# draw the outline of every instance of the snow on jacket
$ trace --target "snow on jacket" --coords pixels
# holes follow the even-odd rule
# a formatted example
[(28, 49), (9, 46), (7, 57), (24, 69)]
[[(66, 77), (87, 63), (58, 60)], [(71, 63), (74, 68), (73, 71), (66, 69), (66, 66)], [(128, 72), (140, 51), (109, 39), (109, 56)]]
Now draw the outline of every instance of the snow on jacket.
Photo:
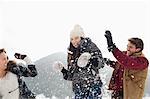
[[(78, 48), (74, 48), (70, 42), (70, 45), (68, 49), (68, 50), (72, 52), (73, 54), (68, 53), (68, 67), (66, 70), (64, 67), (62, 71), (64, 79), (72, 81), (73, 91), (76, 92), (77, 92), (80, 88), (81, 92), (85, 93), (87, 92), (96, 84), (101, 87), (102, 85), (102, 83), (99, 75), (99, 69), (104, 67), (104, 64), (102, 54), (98, 47), (90, 40), (92, 39), (86, 38), (82, 38), (80, 44)], [(85, 52), (89, 52), (91, 54), (91, 58), (89, 60), (88, 64), (84, 67), (79, 67), (77, 64), (78, 59), (81, 54)]]
[[(20, 96), (20, 98), (18, 99), (34, 99), (35, 97), (35, 96), (28, 88), (24, 80), (23, 81), (23, 77), (35, 77), (37, 75), (37, 71), (34, 64), (33, 66), (32, 64), (27, 66), (28, 67), (19, 66), (14, 64), (14, 65), (9, 68), (9, 71), (17, 75), (18, 81), (19, 87), (18, 85)], [(13, 93), (15, 90), (16, 89), (12, 90), (11, 92), (8, 93)]]

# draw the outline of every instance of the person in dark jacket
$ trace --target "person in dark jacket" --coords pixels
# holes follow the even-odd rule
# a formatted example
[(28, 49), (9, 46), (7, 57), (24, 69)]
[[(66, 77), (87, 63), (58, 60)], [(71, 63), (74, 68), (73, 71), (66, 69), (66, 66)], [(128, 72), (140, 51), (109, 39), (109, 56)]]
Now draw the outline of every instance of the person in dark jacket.
[(73, 91), (75, 95), (75, 99), (101, 99), (102, 97), (101, 89), (102, 85), (102, 82), (99, 73), (99, 69), (104, 67), (104, 64), (102, 54), (98, 47), (92, 42), (90, 38), (85, 38), (84, 35), (83, 30), (79, 25), (75, 25), (74, 29), (71, 31), (70, 38), (71, 39), (70, 44), (68, 50), (68, 59), (67, 64), (68, 62), (67, 68), (66, 70), (61, 62), (57, 63), (57, 65), (63, 74), (64, 79), (67, 80), (72, 81), (72, 85)]
[[(1, 58), (0, 59), (0, 65), (2, 65), (0, 69), (0, 75), (1, 73), (0, 77), (3, 79), (0, 79), (0, 84), (4, 86), (0, 86), (0, 95), (2, 99), (35, 99), (35, 94), (34, 94), (30, 91), (25, 83), (22, 78), (23, 77), (35, 77), (37, 75), (37, 71), (35, 67), (35, 66), (27, 55), (23, 55), (16, 53), (15, 56), (17, 59), (21, 59), (25, 61), (27, 65), (27, 67), (22, 66), (15, 63), (17, 62), (13, 61), (9, 61), (5, 50), (3, 49), (1, 49), (0, 52), (1, 52), (0, 55)], [(2, 57), (3, 61), (1, 60)]]

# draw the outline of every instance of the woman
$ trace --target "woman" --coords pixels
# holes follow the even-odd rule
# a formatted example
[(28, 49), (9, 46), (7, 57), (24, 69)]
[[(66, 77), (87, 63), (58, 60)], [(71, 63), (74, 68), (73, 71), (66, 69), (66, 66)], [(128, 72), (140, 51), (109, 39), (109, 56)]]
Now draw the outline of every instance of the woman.
[(0, 85), (3, 85), (1, 86), (0, 87), (0, 95), (2, 99), (34, 99), (35, 97), (35, 96), (27, 87), (25, 83), (22, 79), (23, 75), (25, 77), (34, 77), (38, 74), (37, 73), (35, 66), (31, 61), (26, 55), (22, 55), (17, 53), (15, 55), (16, 58), (24, 60), (28, 66), (29, 67), (17, 66), (17, 64), (13, 61), (9, 61), (8, 63), (8, 57), (5, 50), (4, 49), (0, 49)]
[(104, 65), (104, 64), (101, 52), (97, 46), (92, 42), (90, 38), (85, 38), (84, 35), (83, 30), (79, 25), (75, 25), (74, 29), (71, 31), (70, 38), (70, 45), (68, 49), (68, 68), (66, 69), (64, 68), (62, 63), (58, 62), (56, 64), (63, 74), (64, 79), (67, 80), (72, 81), (72, 85), (73, 91), (75, 94), (75, 99), (101, 99), (102, 95), (101, 96), (101, 91), (102, 83), (99, 74), (99, 69), (103, 67)]

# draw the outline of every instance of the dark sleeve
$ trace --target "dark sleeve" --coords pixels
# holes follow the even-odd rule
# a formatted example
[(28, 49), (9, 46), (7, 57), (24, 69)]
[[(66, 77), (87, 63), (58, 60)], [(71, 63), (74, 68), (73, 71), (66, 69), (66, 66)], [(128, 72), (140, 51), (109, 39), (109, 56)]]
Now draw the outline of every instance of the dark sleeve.
[(113, 61), (112, 62), (110, 65), (110, 67), (114, 68), (115, 69), (117, 65), (117, 62)]
[(63, 68), (61, 72), (63, 73), (63, 78), (66, 80), (72, 81), (73, 75), (73, 69), (72, 72), (70, 68), (70, 70), (68, 70), (64, 68)]
[(37, 75), (37, 71), (35, 67), (35, 65), (28, 65), (28, 67), (18, 66), (12, 67), (12, 69), (10, 69), (11, 72), (19, 76), (30, 77), (35, 77)]
[(72, 81), (74, 73), (75, 73), (78, 67), (74, 64), (76, 64), (74, 57), (73, 59), (73, 55), (68, 53), (67, 60), (67, 69), (63, 68), (61, 72), (62, 72), (63, 76), (64, 79), (67, 80)]
[(91, 41), (90, 47), (91, 51), (90, 49), (91, 59), (93, 66), (94, 66), (98, 69), (105, 67), (104, 66), (104, 62), (102, 54), (99, 48), (92, 42)]
[(99, 69), (104, 67), (104, 62), (101, 51), (100, 50), (96, 45), (96, 44), (92, 42), (90, 38), (86, 38), (82, 40), (80, 45), (81, 45), (80, 49), (81, 47), (81, 53), (88, 52), (91, 54), (90, 62), (93, 64), (91, 65), (95, 67), (92, 68)]
[(106, 62), (107, 65), (115, 69), (116, 67), (117, 62), (109, 60), (110, 61)]
[(119, 63), (111, 60), (107, 58), (104, 58), (104, 60), (105, 64), (115, 69), (119, 67), (118, 66)]
[(120, 63), (126, 68), (131, 69), (143, 69), (147, 68), (149, 63), (147, 59), (144, 57), (132, 57), (128, 56), (122, 52), (117, 48), (115, 50), (114, 48), (113, 54), (114, 56), (119, 62)]

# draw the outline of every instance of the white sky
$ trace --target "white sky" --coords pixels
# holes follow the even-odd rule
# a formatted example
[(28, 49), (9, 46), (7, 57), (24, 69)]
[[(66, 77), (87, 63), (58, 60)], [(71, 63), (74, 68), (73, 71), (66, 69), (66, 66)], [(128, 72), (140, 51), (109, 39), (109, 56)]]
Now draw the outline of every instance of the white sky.
[(98, 46), (101, 50), (104, 57), (113, 57), (107, 50), (106, 40), (104, 36), (105, 29), (109, 29), (112, 33), (114, 41), (118, 47), (122, 50), (126, 50), (127, 39), (131, 37), (139, 37), (144, 40), (145, 46), (144, 52), (146, 56), (150, 60), (150, 44), (147, 43), (150, 42), (150, 38), (147, 33), (150, 33), (150, 4), (149, 0), (91, 0), (85, 1), (87, 0), (76, 0), (78, 1), (72, 0), (33, 0), (1, 0), (0, 3), (0, 48), (6, 48), (8, 55), (12, 58), (15, 52), (27, 53), (34, 61), (43, 57), (51, 54), (55, 52), (59, 52), (61, 51), (66, 52), (70, 40), (69, 35), (71, 30), (75, 24), (79, 24), (82, 26), (87, 37), (90, 37)]

